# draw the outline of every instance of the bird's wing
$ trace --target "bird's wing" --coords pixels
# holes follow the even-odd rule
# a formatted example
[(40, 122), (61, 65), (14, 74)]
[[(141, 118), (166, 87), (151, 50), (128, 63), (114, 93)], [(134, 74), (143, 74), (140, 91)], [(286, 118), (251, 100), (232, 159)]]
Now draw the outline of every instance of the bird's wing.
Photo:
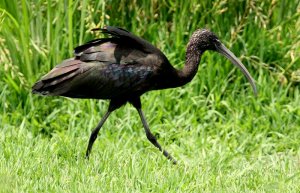
[(55, 67), (48, 73), (45, 75), (38, 81), (33, 85), (32, 89), (33, 93), (38, 93), (46, 95), (50, 94), (51, 95), (59, 95), (63, 90), (64, 89), (60, 88), (60, 92), (54, 92), (55, 89), (62, 86), (64, 82), (66, 82), (71, 79), (91, 69), (93, 65), (92, 64), (92, 63), (88, 65), (79, 60), (74, 58), (70, 58), (70, 59), (65, 60), (61, 63)]
[(101, 28), (97, 28), (93, 30), (100, 30), (102, 33), (107, 34), (113, 37), (122, 41), (122, 43), (130, 45), (131, 47), (135, 47), (136, 49), (141, 50), (147, 53), (160, 53), (162, 52), (153, 45), (147, 41), (135, 35), (124, 29), (119, 27), (107, 26), (106, 27), (99, 29)]
[(108, 34), (112, 37), (107, 38), (103, 38), (90, 41), (83, 45), (79, 46), (74, 49), (74, 53), (77, 58), (80, 58), (81, 61), (100, 61), (113, 64), (115, 63), (123, 65), (124, 64), (136, 64), (141, 63), (146, 66), (145, 61), (140, 61), (148, 55), (155, 55), (157, 59), (162, 60), (167, 60), (163, 53), (153, 45), (147, 41), (131, 33), (124, 29), (117, 27), (108, 26), (101, 29), (96, 29), (99, 30), (104, 34)]
[(137, 91), (142, 92), (149, 89), (150, 84), (148, 79), (155, 75), (157, 68), (164, 60), (164, 55), (156, 48), (153, 45), (123, 29), (114, 27), (107, 27), (101, 31), (110, 35), (112, 37), (97, 39), (86, 43), (86, 44), (76, 47), (74, 51), (75, 57), (64, 61), (53, 69), (32, 87), (33, 92), (50, 95), (60, 95), (72, 97), (87, 98), (111, 98)]

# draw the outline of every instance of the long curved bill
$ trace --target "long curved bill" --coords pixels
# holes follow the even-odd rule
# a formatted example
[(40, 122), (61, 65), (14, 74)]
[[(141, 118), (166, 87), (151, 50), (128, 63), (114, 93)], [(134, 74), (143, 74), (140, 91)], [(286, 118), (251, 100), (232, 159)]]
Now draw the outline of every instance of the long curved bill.
[(236, 56), (228, 49), (221, 43), (217, 45), (215, 45), (216, 47), (217, 52), (218, 52), (223, 55), (228, 59), (236, 66), (241, 70), (248, 80), (252, 87), (254, 93), (256, 97), (257, 95), (257, 89), (254, 80), (251, 76), (247, 69), (246, 68)]

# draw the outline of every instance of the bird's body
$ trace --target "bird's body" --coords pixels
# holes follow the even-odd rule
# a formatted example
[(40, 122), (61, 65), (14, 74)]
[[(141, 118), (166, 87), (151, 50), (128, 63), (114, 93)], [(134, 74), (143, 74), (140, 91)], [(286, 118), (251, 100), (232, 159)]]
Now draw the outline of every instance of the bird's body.
[(187, 46), (186, 59), (186, 64), (182, 70), (178, 70), (173, 67), (163, 53), (157, 48), (148, 42), (138, 37), (123, 29), (115, 27), (108, 27), (99, 30), (112, 36), (108, 38), (97, 39), (75, 48), (75, 57), (64, 61), (39, 80), (32, 88), (34, 93), (39, 93), (45, 95), (62, 96), (74, 98), (110, 99), (110, 104), (109, 109), (92, 134), (87, 152), (87, 157), (101, 127), (111, 112), (128, 102), (134, 105), (137, 109), (142, 120), (148, 139), (157, 147), (165, 153), (163, 154), (175, 163), (176, 161), (164, 150), (160, 147), (155, 138), (151, 133), (141, 110), (140, 96), (148, 91), (182, 86), (192, 80), (197, 71), (201, 56), (205, 50), (214, 50), (224, 55), (228, 58), (241, 69), (248, 79), (256, 92), (254, 82), (247, 70), (233, 54), (223, 46), (215, 35), (211, 32), (207, 30), (198, 30), (194, 32)]
[(109, 38), (97, 39), (75, 49), (75, 57), (64, 61), (58, 65), (38, 82), (33, 88), (34, 91), (48, 95), (55, 95), (76, 98), (114, 99), (122, 98), (121, 99), (139, 96), (146, 92), (146, 91), (171, 87), (176, 75), (176, 71), (162, 52), (149, 43), (125, 31), (118, 28), (112, 28), (121, 34), (124, 33), (129, 36), (120, 36)]

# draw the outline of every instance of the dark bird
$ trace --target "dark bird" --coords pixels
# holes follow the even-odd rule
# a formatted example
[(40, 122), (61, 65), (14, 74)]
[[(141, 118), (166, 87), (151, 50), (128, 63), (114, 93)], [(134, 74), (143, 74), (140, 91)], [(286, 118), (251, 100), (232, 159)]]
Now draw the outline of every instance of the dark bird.
[(147, 41), (137, 36), (122, 28), (108, 26), (102, 29), (94, 29), (110, 35), (110, 37), (93, 40), (75, 48), (74, 53), (74, 57), (63, 61), (33, 85), (32, 92), (44, 95), (61, 96), (76, 98), (108, 99), (110, 101), (108, 109), (104, 116), (92, 132), (89, 141), (85, 157), (89, 157), (94, 142), (97, 137), (99, 131), (106, 120), (112, 112), (128, 102), (136, 108), (140, 117), (148, 140), (163, 153), (163, 155), (176, 164), (176, 160), (165, 150), (161, 146), (150, 130), (141, 107), (140, 96), (147, 91), (178, 87), (182, 86), (191, 81), (197, 72), (201, 56), (207, 50), (215, 51), (223, 55), (241, 70), (251, 84), (255, 94), (257, 93), (256, 87), (253, 79), (247, 70), (237, 57), (223, 45), (215, 34), (206, 29), (198, 29), (192, 35), (187, 46), (185, 67), (181, 70), (175, 69), (170, 63), (165, 55), (157, 48)]

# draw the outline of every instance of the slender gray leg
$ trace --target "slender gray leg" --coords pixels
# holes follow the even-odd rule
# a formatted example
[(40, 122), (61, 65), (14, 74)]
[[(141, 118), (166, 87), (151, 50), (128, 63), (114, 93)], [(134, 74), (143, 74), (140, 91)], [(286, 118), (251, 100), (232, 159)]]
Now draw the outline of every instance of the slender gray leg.
[(142, 123), (144, 127), (145, 132), (148, 140), (156, 147), (162, 152), (163, 152), (163, 155), (169, 159), (173, 164), (177, 164), (177, 162), (167, 151), (162, 149), (161, 145), (158, 143), (156, 138), (151, 132), (147, 123), (144, 115), (142, 110), (140, 109), (142, 108), (137, 108), (137, 110), (141, 119)]
[(107, 119), (111, 113), (112, 112), (117, 109), (119, 108), (126, 103), (126, 101), (121, 99), (117, 100), (111, 100), (107, 111), (103, 118), (101, 120), (96, 127), (92, 132), (90, 137), (89, 142), (86, 153), (86, 158), (89, 158), (93, 144), (96, 139), (99, 132), (104, 123)]
[(109, 116), (111, 112), (109, 109), (104, 116), (93, 131), (92, 132), (89, 139), (89, 142), (86, 153), (86, 158), (89, 158), (89, 155), (92, 149), (93, 144), (96, 139), (99, 132), (104, 123), (107, 119)]

